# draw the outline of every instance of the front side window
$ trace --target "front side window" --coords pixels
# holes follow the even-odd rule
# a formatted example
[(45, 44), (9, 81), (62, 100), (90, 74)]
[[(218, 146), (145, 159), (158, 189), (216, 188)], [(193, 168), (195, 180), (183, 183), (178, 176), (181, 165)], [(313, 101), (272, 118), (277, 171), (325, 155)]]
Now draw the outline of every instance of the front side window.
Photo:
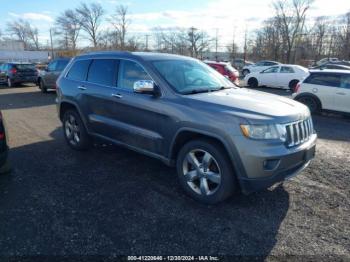
[(294, 73), (294, 69), (290, 67), (286, 67), (282, 66), (280, 72), (283, 73)]
[(334, 74), (311, 74), (305, 81), (305, 83), (317, 85), (328, 86), (335, 87), (339, 87), (340, 85), (340, 75)]
[(143, 68), (142, 66), (135, 62), (126, 60), (122, 60), (120, 63), (119, 75), (118, 80), (118, 87), (126, 89), (133, 90), (134, 83), (141, 80), (152, 80), (151, 78)]
[(234, 84), (232, 83), (222, 75), (213, 69), (209, 66), (199, 61), (195, 60), (162, 60), (158, 61), (153, 61), (152, 63), (156, 69), (160, 74), (169, 84), (176, 91), (182, 94), (186, 94), (219, 90), (223, 88), (229, 88), (234, 87)]
[(88, 82), (108, 86), (115, 86), (115, 80), (114, 80), (116, 75), (115, 64), (115, 60), (109, 59), (96, 59), (98, 60), (93, 60), (93, 61), (90, 66), (88, 76)]
[(261, 72), (263, 73), (277, 73), (279, 68), (280, 67), (272, 67), (267, 69), (263, 71)]
[(85, 81), (87, 77), (87, 74), (89, 66), (91, 62), (91, 60), (77, 60), (73, 65), (69, 71), (67, 75), (67, 78), (78, 81)]
[(345, 88), (350, 89), (350, 75), (342, 75), (341, 78), (341, 83), (340, 87), (343, 88)]

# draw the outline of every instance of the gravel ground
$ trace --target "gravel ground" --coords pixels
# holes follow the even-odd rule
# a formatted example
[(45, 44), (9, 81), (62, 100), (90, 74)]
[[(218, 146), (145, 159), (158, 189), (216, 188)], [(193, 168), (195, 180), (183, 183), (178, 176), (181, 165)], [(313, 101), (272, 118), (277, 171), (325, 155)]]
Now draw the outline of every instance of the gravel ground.
[[(245, 196), (239, 195), (217, 206), (203, 206), (185, 196), (176, 179), (175, 171), (158, 161), (118, 147), (99, 145), (87, 152), (74, 152), (65, 144), (54, 104), (55, 93), (41, 94), (36, 87), (0, 88), (0, 107), (6, 120), (10, 138), (12, 174), (0, 177), (0, 257), (46, 255), (51, 256), (102, 255), (249, 255), (274, 261), (286, 255), (303, 255), (316, 260), (321, 255), (350, 261), (350, 178), (350, 119), (337, 115), (314, 116), (315, 127), (320, 137), (317, 146), (317, 157), (303, 173), (289, 181), (264, 191)], [(265, 91), (289, 95), (286, 91), (270, 90)]]

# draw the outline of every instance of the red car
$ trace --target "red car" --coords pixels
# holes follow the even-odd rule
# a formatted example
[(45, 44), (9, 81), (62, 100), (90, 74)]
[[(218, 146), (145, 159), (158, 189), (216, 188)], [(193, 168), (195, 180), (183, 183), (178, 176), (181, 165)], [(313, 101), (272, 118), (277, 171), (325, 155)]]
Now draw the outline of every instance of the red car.
[(204, 61), (204, 63), (205, 63), (213, 68), (223, 75), (229, 79), (234, 83), (237, 85), (239, 85), (239, 72), (234, 68), (233, 68), (231, 64), (226, 62), (205, 61)]

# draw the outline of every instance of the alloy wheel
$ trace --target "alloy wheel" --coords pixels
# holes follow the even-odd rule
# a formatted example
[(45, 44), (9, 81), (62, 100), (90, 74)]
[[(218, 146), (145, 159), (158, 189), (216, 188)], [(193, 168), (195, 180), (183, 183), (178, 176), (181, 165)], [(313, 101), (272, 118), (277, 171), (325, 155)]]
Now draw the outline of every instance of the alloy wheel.
[(80, 143), (80, 131), (78, 123), (76, 119), (73, 115), (69, 115), (65, 123), (65, 134), (68, 140), (71, 144), (76, 145)]
[(218, 163), (214, 157), (209, 153), (204, 150), (200, 149), (196, 149), (189, 152), (184, 159), (182, 168), (183, 174), (188, 185), (195, 193), (206, 196), (214, 194), (220, 186), (221, 182), (221, 172)]

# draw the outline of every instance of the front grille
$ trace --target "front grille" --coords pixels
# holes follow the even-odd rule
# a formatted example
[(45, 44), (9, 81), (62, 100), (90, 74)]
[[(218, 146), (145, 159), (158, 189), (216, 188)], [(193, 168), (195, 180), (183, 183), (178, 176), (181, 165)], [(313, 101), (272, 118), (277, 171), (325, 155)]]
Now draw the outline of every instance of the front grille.
[(289, 147), (291, 147), (299, 145), (309, 140), (309, 139), (314, 132), (314, 130), (312, 120), (310, 116), (308, 119), (296, 122), (289, 124), (286, 125), (287, 136), (286, 145)]

